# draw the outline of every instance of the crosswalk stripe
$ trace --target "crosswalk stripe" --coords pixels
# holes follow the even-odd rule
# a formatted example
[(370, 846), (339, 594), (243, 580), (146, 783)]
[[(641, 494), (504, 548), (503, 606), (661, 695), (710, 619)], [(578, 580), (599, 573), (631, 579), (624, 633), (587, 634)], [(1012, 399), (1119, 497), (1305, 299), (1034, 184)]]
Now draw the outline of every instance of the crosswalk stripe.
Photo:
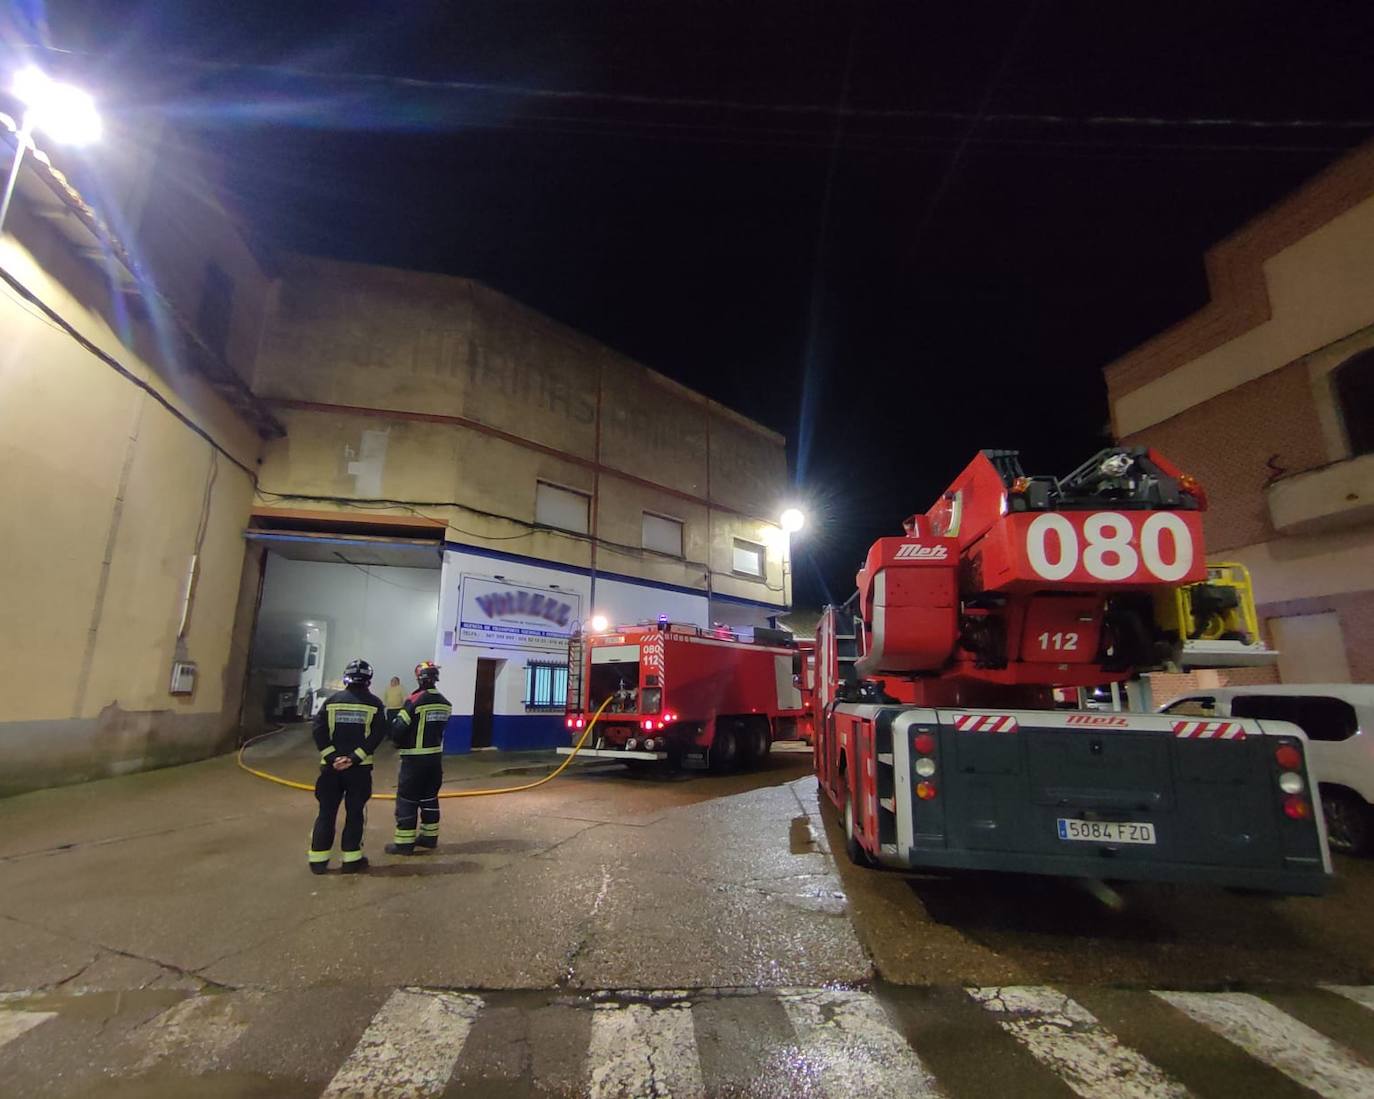
[(1297, 1083), (1328, 1099), (1363, 1099), (1374, 1094), (1374, 1069), (1328, 1038), (1259, 997), (1244, 993), (1203, 993), (1156, 991), (1155, 995), (1244, 1050), (1248, 1054), (1282, 1072)]
[(803, 1064), (800, 1076), (817, 1084), (820, 1094), (837, 1099), (866, 1094), (911, 1097), (941, 1095), (934, 1078), (904, 1038), (892, 1026), (884, 1009), (870, 994), (856, 991), (823, 989), (792, 989), (779, 991), (778, 996), (800, 1043), (798, 1058)]
[(1322, 988), (1352, 1001), (1374, 1012), (1374, 986), (1323, 985)]
[(478, 996), (450, 992), (397, 989), (375, 1014), (355, 1047), (324, 1091), (321, 1099), (420, 1099), (440, 1094), (451, 1076), (473, 1023), (484, 1005)]
[(185, 1060), (194, 1071), (210, 1073), (247, 1028), (248, 1022), (243, 1015), (244, 1008), (262, 1002), (263, 993), (234, 992), (207, 996), (192, 996), (169, 1008), (156, 1018), (155, 1025), (139, 1029), (146, 1047), (137, 1069), (150, 1069), (165, 1059), (176, 1057)]
[(691, 1006), (683, 999), (665, 999), (663, 1003), (596, 1004), (593, 1013), (587, 1063), (590, 1099), (667, 1099), (691, 1099), (706, 1096), (699, 1062)]
[(1065, 994), (1044, 986), (967, 988), (969, 995), (997, 1018), (1003, 1029), (1023, 1045), (1035, 1058), (1058, 1074), (1067, 1086), (1084, 1099), (1182, 1099), (1190, 1093), (1184, 1087), (1135, 1050), (1122, 1044), (1091, 1012)]
[(33, 1012), (18, 1010), (0, 1010), (0, 1047), (2, 1047), (30, 1030), (55, 1016), (55, 1012)]

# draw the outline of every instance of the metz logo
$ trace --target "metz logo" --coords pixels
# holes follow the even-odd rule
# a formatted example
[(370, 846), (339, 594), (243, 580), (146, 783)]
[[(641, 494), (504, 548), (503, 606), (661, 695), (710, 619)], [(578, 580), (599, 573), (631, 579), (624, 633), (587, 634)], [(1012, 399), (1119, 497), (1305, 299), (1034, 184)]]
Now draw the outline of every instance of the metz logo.
[(1084, 714), (1074, 714), (1066, 717), (1066, 724), (1077, 725), (1110, 726), (1129, 726), (1129, 720), (1125, 717)]
[(895, 559), (930, 559), (934, 560), (947, 559), (949, 550), (946, 545), (924, 545), (917, 543), (900, 545), (895, 555)]

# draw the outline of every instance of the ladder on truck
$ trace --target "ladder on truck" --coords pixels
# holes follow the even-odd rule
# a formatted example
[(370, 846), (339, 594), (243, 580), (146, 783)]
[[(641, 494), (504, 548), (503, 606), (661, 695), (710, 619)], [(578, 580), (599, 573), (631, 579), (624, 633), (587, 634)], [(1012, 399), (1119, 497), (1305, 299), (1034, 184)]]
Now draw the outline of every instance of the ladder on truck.
[(567, 650), (568, 658), (565, 710), (580, 712), (585, 709), (583, 695), (583, 639), (580, 632), (575, 632), (569, 637)]
[(857, 631), (859, 627), (856, 617), (850, 608), (854, 600), (835, 608), (834, 613), (836, 656), (839, 674), (842, 680), (849, 683), (855, 682), (857, 678), (854, 666), (859, 656)]

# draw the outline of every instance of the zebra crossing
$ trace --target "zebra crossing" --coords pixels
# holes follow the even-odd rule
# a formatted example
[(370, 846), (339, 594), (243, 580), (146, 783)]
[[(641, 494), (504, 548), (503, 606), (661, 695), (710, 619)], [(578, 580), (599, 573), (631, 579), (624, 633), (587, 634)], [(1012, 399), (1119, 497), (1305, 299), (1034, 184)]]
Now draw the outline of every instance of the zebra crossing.
[(1313, 1094), (1329, 1099), (1365, 1099), (1374, 1094), (1374, 986), (1326, 986), (1282, 992), (1070, 989), (1026, 985), (940, 989), (834, 988), (628, 990), (582, 993), (433, 990), (307, 990), (286, 1004), (262, 991), (10, 993), (0, 997), (0, 1092), (6, 1096), (90, 1094), (116, 1079), (139, 1094), (191, 1094), (192, 1081), (218, 1075), (226, 1084), (213, 1094), (322, 1096), (326, 1099), (426, 1099), (454, 1096), (586, 1096), (595, 1099), (732, 1096), (821, 1099), (855, 1096), (1077, 1095), (1086, 1099), (1179, 1099), (1236, 1094), (1243, 1078), (1273, 1094)]

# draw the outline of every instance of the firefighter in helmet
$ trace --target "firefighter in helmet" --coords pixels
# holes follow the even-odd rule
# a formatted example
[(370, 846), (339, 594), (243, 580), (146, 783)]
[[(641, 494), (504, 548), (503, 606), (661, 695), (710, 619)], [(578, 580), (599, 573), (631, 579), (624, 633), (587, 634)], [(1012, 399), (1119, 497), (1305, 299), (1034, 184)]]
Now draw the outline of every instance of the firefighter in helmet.
[(436, 688), (440, 670), (432, 661), (423, 661), (414, 668), (418, 688), (408, 697), (392, 722), (391, 735), (400, 757), (396, 802), (396, 821), (393, 842), (385, 847), (390, 854), (413, 855), (418, 850), (437, 848), (440, 813), (438, 796), (443, 777), (442, 770), (443, 733), (452, 710), (451, 704)]
[(314, 825), (308, 857), (312, 873), (325, 874), (334, 841), (338, 809), (341, 801), (345, 809), (345, 822), (340, 843), (343, 873), (356, 873), (366, 869), (368, 861), (362, 854), (365, 806), (372, 793), (372, 756), (386, 734), (382, 701), (369, 691), (374, 670), (362, 659), (350, 661), (343, 674), (344, 689), (330, 695), (315, 715), (312, 732), (322, 765), (314, 788), (320, 811)]

